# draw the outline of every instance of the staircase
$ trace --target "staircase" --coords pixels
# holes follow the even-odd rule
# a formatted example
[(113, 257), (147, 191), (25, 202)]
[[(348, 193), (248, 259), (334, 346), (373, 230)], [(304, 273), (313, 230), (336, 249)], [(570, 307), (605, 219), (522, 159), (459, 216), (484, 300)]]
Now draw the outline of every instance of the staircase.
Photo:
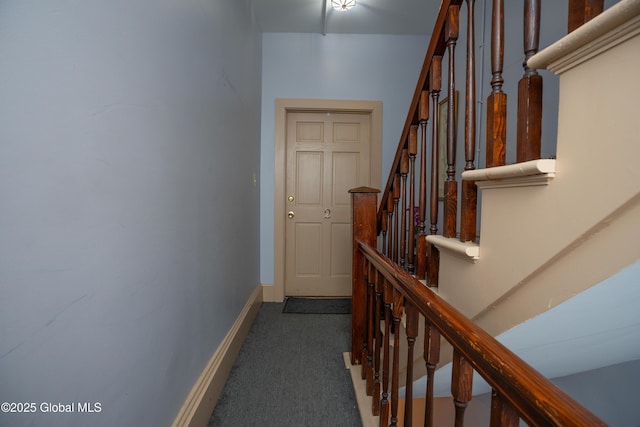
[[(498, 334), (596, 284), (639, 259), (637, 240), (640, 235), (639, 209), (640, 171), (635, 161), (640, 155), (638, 109), (635, 95), (640, 95), (640, 82), (637, 77), (640, 58), (639, 17), (631, 18), (631, 12), (623, 2), (528, 61), (536, 68), (547, 68), (560, 75), (560, 94), (557, 160), (537, 160), (508, 166), (464, 172), (463, 179), (475, 182), (482, 192), (482, 224), (476, 256), (463, 258), (456, 242), (452, 250), (439, 237), (429, 238), (440, 248), (440, 267), (439, 294), (492, 333)], [(469, 292), (470, 282), (482, 285), (482, 292)]]
[[(640, 63), (640, 1), (622, 1), (580, 27), (570, 21), (569, 28), (576, 30), (535, 56), (527, 54), (529, 70), (547, 69), (560, 76), (556, 159), (525, 159), (513, 165), (502, 165), (491, 156), (503, 150), (499, 127), (487, 124), (489, 140), (498, 144), (487, 148), (487, 164), (498, 165), (481, 170), (468, 166), (462, 176), (462, 206), (476, 200), (468, 189), (474, 183), (481, 193), (479, 239), (468, 239), (446, 229), (453, 202), (453, 222), (456, 223), (457, 193), (451, 198), (446, 184), (444, 224), (437, 221), (439, 204), (433, 205), (434, 185), (412, 176), (414, 156), (429, 151), (424, 127), (429, 115), (421, 102), (409, 116), (389, 181), (382, 196), (377, 228), (382, 253), (434, 289), (440, 297), (495, 338), (548, 311), (628, 267), (633, 269), (640, 257), (640, 168), (635, 164), (640, 156), (640, 122), (635, 101), (640, 95), (640, 81), (636, 76)], [(361, 267), (354, 260), (354, 302), (362, 298), (369, 305), (361, 310), (370, 313), (385, 311), (376, 308), (376, 291), (401, 320), (397, 342), (390, 342), (389, 360), (400, 341), (426, 351), (414, 353), (404, 345), (398, 349), (397, 386), (407, 385), (408, 396), (416, 396), (406, 378), (422, 378), (432, 363), (428, 335), (434, 323), (419, 321), (417, 331), (407, 314), (417, 304), (411, 291), (398, 284), (389, 297), (383, 292), (390, 279), (382, 274), (373, 260), (367, 257)], [(398, 206), (417, 206), (406, 194), (413, 180), (423, 193), (430, 186), (431, 213), (428, 220), (425, 207), (420, 207), (424, 231), (429, 231), (429, 221), (443, 230), (443, 234), (417, 234), (415, 266), (410, 261), (412, 231), (404, 227), (407, 221)], [(385, 338), (384, 329), (378, 338), (375, 317), (358, 325), (359, 311), (354, 307), (354, 341), (352, 363), (373, 364), (371, 390), (375, 400), (376, 362), (373, 347)], [(444, 341), (442, 355), (436, 358), (438, 370), (453, 360), (455, 372), (463, 358)], [(418, 85), (431, 95), (439, 90), (433, 67), (424, 72)], [(441, 10), (444, 37), (435, 45), (449, 42), (456, 13)], [(500, 119), (502, 94), (498, 89), (489, 97), (487, 109), (496, 108), (489, 116)], [(446, 387), (430, 378), (417, 383), (414, 390), (425, 390), (424, 382), (437, 389), (447, 389), (452, 380), (450, 375), (441, 375)], [(468, 392), (453, 396), (457, 408), (470, 401), (471, 379)], [(613, 318), (616, 312), (606, 312), (597, 306), (589, 308), (589, 314)], [(567, 373), (604, 366), (574, 363)], [(492, 58), (494, 81), (501, 71), (501, 58)], [(421, 129), (423, 145), (417, 150), (412, 139)], [(458, 220), (462, 225), (470, 221), (464, 206)], [(611, 364), (620, 362), (621, 355), (612, 348)], [(534, 104), (536, 92), (525, 92), (525, 99)], [(367, 286), (363, 293), (356, 282), (363, 277)], [(390, 426), (400, 421), (391, 408)], [(526, 2), (525, 10), (535, 14), (535, 7)], [(443, 8), (455, 7), (455, 2), (443, 2)], [(474, 381), (474, 394), (496, 388), (477, 389)], [(429, 269), (436, 269), (436, 276), (429, 277)], [(494, 41), (499, 47), (500, 39), (498, 30)], [(363, 346), (362, 359), (355, 355)], [(467, 108), (466, 117), (476, 112)], [(358, 278), (357, 268), (365, 268)], [(431, 57), (438, 57), (436, 47)], [(603, 339), (594, 335), (593, 342)]]

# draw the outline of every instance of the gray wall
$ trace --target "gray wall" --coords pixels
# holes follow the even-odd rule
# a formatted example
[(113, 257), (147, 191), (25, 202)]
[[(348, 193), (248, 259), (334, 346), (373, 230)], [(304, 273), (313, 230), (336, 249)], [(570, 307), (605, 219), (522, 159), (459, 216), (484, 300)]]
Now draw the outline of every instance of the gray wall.
[[(37, 414), (0, 414), (0, 425), (59, 426), (114, 425), (161, 426), (171, 424), (192, 386), (259, 282), (259, 188), (253, 186), (253, 174), (259, 177), (261, 37), (253, 25), (248, 1), (228, 0), (152, 0), (66, 1), (5, 0), (0, 3), (0, 260), (0, 402), (36, 402)], [(40, 413), (40, 403), (100, 402), (102, 412), (93, 415)]]

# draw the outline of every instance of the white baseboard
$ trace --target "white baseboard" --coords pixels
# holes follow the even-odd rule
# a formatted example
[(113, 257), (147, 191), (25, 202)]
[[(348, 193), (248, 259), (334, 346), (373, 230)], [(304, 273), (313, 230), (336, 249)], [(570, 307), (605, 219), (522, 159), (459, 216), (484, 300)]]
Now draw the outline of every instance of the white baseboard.
[(273, 284), (262, 284), (263, 296), (263, 301), (266, 302), (282, 302), (282, 299), (278, 299), (276, 296), (276, 292), (275, 285)]
[(258, 285), (252, 294), (238, 317), (199, 377), (173, 423), (171, 427), (201, 427), (206, 426), (214, 409), (235, 360), (263, 301), (262, 285)]

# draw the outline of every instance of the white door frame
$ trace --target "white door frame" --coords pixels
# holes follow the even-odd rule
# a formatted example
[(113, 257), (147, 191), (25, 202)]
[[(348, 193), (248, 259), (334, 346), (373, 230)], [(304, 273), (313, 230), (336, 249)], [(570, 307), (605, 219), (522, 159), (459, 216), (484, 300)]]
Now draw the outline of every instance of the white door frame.
[(323, 100), (319, 99), (276, 99), (275, 124), (275, 157), (274, 174), (275, 178), (274, 189), (274, 291), (274, 301), (283, 301), (285, 296), (285, 222), (286, 202), (285, 198), (286, 178), (286, 125), (287, 111), (325, 111), (367, 113), (371, 115), (371, 141), (370, 162), (371, 186), (375, 188), (381, 187), (382, 133), (382, 101)]

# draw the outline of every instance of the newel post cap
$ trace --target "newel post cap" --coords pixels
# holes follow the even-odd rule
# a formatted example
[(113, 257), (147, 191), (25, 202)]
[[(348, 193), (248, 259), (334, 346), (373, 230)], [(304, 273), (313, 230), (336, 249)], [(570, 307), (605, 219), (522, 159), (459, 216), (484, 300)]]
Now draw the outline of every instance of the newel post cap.
[(354, 194), (352, 193), (380, 193), (380, 190), (378, 189), (362, 186), (364, 187), (359, 187), (351, 189), (347, 192)]

